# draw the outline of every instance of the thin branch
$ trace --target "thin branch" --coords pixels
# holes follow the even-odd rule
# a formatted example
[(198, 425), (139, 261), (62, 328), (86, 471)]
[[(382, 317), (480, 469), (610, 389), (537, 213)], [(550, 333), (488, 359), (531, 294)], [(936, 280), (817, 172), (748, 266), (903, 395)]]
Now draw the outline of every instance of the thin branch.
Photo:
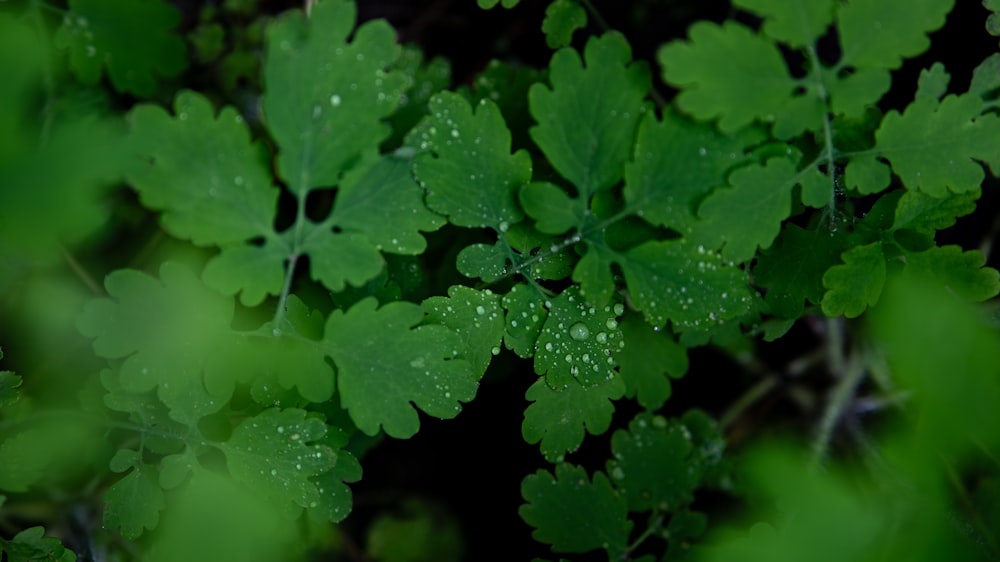
[(813, 458), (815, 465), (820, 465), (828, 452), (828, 448), (834, 432), (844, 413), (849, 408), (858, 386), (865, 378), (868, 373), (858, 355), (854, 353), (848, 362), (846, 369), (833, 390), (822, 417), (812, 446)]

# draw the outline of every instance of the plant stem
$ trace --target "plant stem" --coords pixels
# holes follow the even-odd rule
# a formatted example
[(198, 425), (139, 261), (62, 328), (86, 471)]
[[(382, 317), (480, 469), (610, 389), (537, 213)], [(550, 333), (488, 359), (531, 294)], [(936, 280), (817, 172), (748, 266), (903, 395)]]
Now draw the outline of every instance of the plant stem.
[(104, 292), (102, 288), (66, 248), (60, 245), (60, 251), (64, 259), (74, 273), (88, 288), (95, 296), (103, 296)]
[(867, 372), (857, 355), (853, 355), (848, 363), (846, 368), (832, 392), (820, 422), (812, 447), (814, 465), (820, 465), (825, 457), (835, 428), (855, 395), (856, 388), (865, 377)]
[(286, 311), (287, 298), (289, 296), (299, 253), (294, 253), (288, 257), (288, 263), (286, 268), (285, 279), (273, 320), (274, 330), (280, 330), (280, 324), (284, 319)]
[(640, 536), (627, 547), (625, 560), (628, 560), (627, 555), (635, 551), (642, 543), (656, 532), (662, 528), (663, 521), (664, 517), (662, 513), (655, 513), (650, 519), (647, 527)]

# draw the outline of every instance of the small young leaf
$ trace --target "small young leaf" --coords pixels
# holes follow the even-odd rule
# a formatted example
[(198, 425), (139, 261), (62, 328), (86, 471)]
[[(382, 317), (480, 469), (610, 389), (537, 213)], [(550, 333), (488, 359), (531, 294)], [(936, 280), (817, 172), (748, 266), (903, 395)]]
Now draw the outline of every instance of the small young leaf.
[(931, 234), (936, 231), (951, 227), (955, 224), (957, 218), (970, 214), (975, 210), (980, 191), (976, 190), (959, 194), (949, 194), (943, 198), (931, 196), (918, 191), (906, 191), (899, 200), (895, 212), (895, 218), (892, 226), (892, 230), (909, 229)]
[(6, 551), (10, 562), (30, 562), (35, 561), (58, 562), (73, 562), (77, 560), (76, 554), (65, 548), (58, 538), (44, 537), (44, 527), (36, 526), (24, 530), (16, 534), (12, 540), (0, 542), (0, 552)]
[(377, 303), (374, 298), (365, 298), (346, 312), (335, 310), (327, 320), (324, 345), (339, 369), (338, 388), (341, 394), (341, 405), (347, 409), (358, 428), (370, 435), (376, 434), (381, 426), (388, 435), (399, 438), (411, 437), (418, 430), (419, 422), (414, 406), (438, 418), (453, 418), (460, 410), (459, 402), (467, 402), (474, 397), (478, 385), (468, 362), (458, 356), (464, 348), (458, 334), (442, 325), (418, 325), (425, 316), (420, 306), (405, 302), (389, 303), (376, 310)]
[(462, 249), (456, 257), (456, 268), (462, 275), (472, 278), (479, 278), (486, 282), (491, 283), (498, 280), (509, 272), (508, 257), (509, 251), (499, 240), (495, 245), (481, 244), (472, 244)]
[(173, 77), (187, 66), (186, 47), (181, 37), (170, 31), (180, 23), (180, 14), (172, 5), (161, 0), (120, 0), (111, 4), (100, 0), (70, 0), (69, 9), (55, 37), (56, 46), (70, 51), (70, 67), (78, 79), (85, 84), (96, 84), (105, 65), (112, 83), (117, 90), (148, 98), (156, 92), (157, 77)]
[(827, 290), (821, 302), (823, 312), (828, 316), (838, 316), (842, 314), (849, 318), (857, 317), (868, 307), (877, 303), (886, 279), (886, 260), (880, 243), (876, 242), (867, 245), (855, 247), (842, 254), (843, 264), (832, 267), (823, 275), (823, 285)]
[(531, 534), (536, 540), (550, 544), (555, 552), (583, 552), (603, 548), (608, 551), (610, 559), (618, 559), (624, 556), (632, 524), (627, 520), (627, 508), (625, 499), (612, 488), (606, 476), (599, 472), (595, 473), (592, 482), (583, 468), (567, 464), (558, 464), (554, 475), (543, 469), (525, 478), (522, 484), (522, 495), (528, 503), (520, 507), (519, 513), (524, 520), (536, 530)]
[(644, 99), (650, 87), (650, 76), (647, 68), (640, 64), (630, 64), (631, 50), (624, 37), (614, 31), (589, 40), (584, 53), (586, 67), (574, 49), (561, 49), (552, 56), (549, 73), (551, 88), (542, 84), (533, 85), (528, 94), (531, 112), (538, 124), (530, 130), (532, 138), (558, 172), (578, 189), (580, 199), (587, 202), (593, 193), (611, 186), (621, 179), (623, 170), (622, 165), (630, 155), (636, 128), (647, 107)]
[(620, 376), (615, 376), (592, 387), (584, 387), (573, 380), (560, 390), (554, 390), (541, 378), (526, 391), (526, 399), (532, 402), (525, 411), (522, 432), (524, 440), (529, 444), (540, 443), (541, 451), (548, 462), (557, 462), (566, 453), (576, 450), (583, 441), (586, 432), (596, 436), (608, 430), (614, 410), (612, 401), (622, 397), (625, 391), (625, 386)]
[[(19, 388), (22, 383), (21, 377), (16, 375), (10, 371), (0, 371), (0, 407), (10, 406), (18, 400), (20, 396)], [(1, 358), (3, 353), (0, 353)]]
[(587, 23), (587, 13), (575, 0), (554, 0), (548, 7), (542, 25), (542, 30), (546, 35), (546, 41), (549, 47), (555, 49), (569, 45), (572, 39), (572, 35), (577, 29), (585, 27)]

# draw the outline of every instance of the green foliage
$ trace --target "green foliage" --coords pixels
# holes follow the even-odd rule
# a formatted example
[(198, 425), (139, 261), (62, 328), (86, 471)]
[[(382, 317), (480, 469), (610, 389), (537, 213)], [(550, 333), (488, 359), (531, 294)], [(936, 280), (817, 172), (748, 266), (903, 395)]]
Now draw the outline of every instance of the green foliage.
[[(611, 561), (870, 558), (967, 560), (997, 557), (997, 334), (974, 306), (1000, 294), (1000, 273), (987, 265), (994, 231), (978, 250), (938, 241), (940, 231), (962, 226), (1000, 171), (1000, 54), (986, 57), (963, 92), (937, 62), (909, 85), (894, 71), (927, 49), (956, 3), (949, 0), (732, 1), (739, 18), (698, 22), (657, 50), (658, 73), (633, 55), (629, 34), (611, 29), (586, 37), (587, 25), (607, 26), (589, 1), (551, 1), (537, 30), (555, 51), (543, 69), (493, 61), (454, 89), (449, 61), (397, 43), (397, 32), (383, 19), (361, 22), (350, 0), (323, 0), (273, 15), (260, 15), (256, 1), (233, 0), (191, 15), (163, 2), (70, 0), (65, 9), (33, 1), (0, 11), (0, 310), (10, 370), (0, 371), (0, 521), (18, 533), (0, 543), (9, 560), (75, 560), (72, 549), (98, 542), (110, 558), (154, 560), (296, 560), (343, 548), (330, 526), (348, 519), (368, 450), (386, 438), (407, 439), (429, 425), (421, 416), (451, 419), (493, 384), (519, 385), (525, 396), (521, 437), (540, 452), (543, 467), (523, 478), (521, 517), (554, 553), (604, 552)], [(366, 555), (381, 561), (462, 558), (462, 526), (429, 502), (371, 516)], [(807, 469), (793, 446), (756, 446), (773, 427), (767, 397), (787, 399), (818, 421)], [(776, 501), (782, 517), (749, 514), (766, 523), (727, 534), (699, 495), (708, 490), (750, 503)], [(55, 506), (100, 504), (98, 524), (78, 538), (72, 518), (51, 516), (45, 523), (67, 546), (26, 524), (39, 501)], [(811, 327), (822, 348), (801, 350), (780, 368), (759, 342)], [(684, 397), (713, 410), (665, 416), (688, 371), (715, 394)], [(595, 436), (608, 433), (608, 458), (593, 466)], [(709, 353), (735, 360), (717, 368), (700, 364)], [(92, 295), (66, 289), (70, 271)], [(653, 74), (678, 92), (664, 100)], [(873, 408), (883, 413), (884, 425), (860, 417)]]

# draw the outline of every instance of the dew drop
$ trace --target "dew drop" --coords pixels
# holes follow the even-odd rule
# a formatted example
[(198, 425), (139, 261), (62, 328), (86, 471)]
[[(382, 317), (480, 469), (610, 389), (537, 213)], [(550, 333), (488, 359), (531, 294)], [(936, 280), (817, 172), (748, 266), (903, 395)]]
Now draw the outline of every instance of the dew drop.
[(617, 320), (613, 318), (608, 318), (605, 324), (608, 330), (614, 330), (618, 328), (618, 324)]
[(491, 353), (494, 355), (499, 355), (499, 354), (501, 350), (499, 346), (494, 346), (493, 348), (492, 346)]
[(486, 311), (484, 307), (480, 305), (478, 306), (477, 306), (475, 310), (478, 315), (482, 315), (485, 314)]
[(569, 332), (571, 338), (577, 341), (584, 341), (590, 336), (590, 332), (588, 327), (582, 322), (578, 322), (570, 327)]
[(616, 303), (613, 308), (615, 315), (621, 316), (624, 312), (624, 305), (621, 303)]
[(342, 101), (340, 96), (336, 94), (332, 94), (330, 98), (330, 102), (331, 106), (335, 107), (339, 107), (340, 106)]

